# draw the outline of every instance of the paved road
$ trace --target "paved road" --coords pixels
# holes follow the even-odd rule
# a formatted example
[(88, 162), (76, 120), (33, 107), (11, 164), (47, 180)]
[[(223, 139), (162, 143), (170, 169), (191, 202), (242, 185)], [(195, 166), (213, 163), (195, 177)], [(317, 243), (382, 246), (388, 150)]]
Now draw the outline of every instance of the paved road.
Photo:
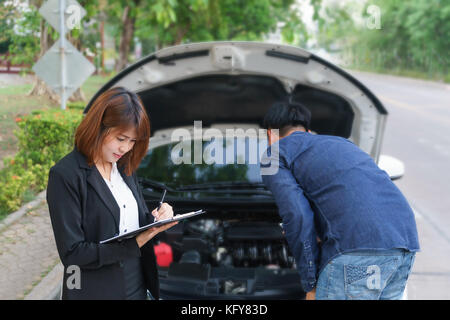
[(450, 299), (450, 111), (450, 85), (391, 76), (354, 72), (350, 72), (378, 96), (389, 112), (389, 116), (384, 138), (382, 153), (395, 157), (403, 161), (405, 165), (405, 176), (396, 183), (415, 210), (420, 242), (422, 251), (416, 255), (416, 260), (408, 286), (408, 299)]
[(28, 75), (24, 76), (23, 76), (16, 74), (8, 74), (0, 73), (0, 88), (6, 87), (12, 85), (20, 85), (30, 83), (34, 82), (33, 81), (33, 76)]

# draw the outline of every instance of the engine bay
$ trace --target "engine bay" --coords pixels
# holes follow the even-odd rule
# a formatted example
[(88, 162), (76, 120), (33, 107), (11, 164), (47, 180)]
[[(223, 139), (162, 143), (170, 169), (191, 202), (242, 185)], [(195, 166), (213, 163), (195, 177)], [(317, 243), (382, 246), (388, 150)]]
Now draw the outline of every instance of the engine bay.
[(175, 262), (179, 256), (178, 263), (186, 263), (209, 264), (213, 267), (255, 267), (264, 266), (270, 268), (294, 268), (294, 259), (290, 254), (280, 225), (276, 223), (262, 222), (223, 221), (219, 220), (203, 219), (185, 223), (182, 238), (171, 243), (174, 254)]
[(295, 260), (290, 252), (280, 223), (269, 221), (256, 221), (237, 219), (222, 220), (218, 219), (190, 219), (167, 230), (159, 240), (170, 246), (171, 254), (171, 264), (159, 268), (161, 287), (161, 292), (173, 292), (175, 296), (179, 296), (181, 292), (195, 292), (195, 296), (219, 296), (224, 295), (228, 297), (239, 296), (261, 297), (266, 294), (292, 298), (300, 297), (304, 294), (300, 287), (300, 280), (295, 264)]

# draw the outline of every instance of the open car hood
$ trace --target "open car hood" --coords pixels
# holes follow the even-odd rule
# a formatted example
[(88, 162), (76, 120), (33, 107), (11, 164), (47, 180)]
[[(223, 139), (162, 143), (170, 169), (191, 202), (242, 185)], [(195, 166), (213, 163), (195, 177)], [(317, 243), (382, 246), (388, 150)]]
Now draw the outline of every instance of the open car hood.
[(352, 141), (378, 161), (387, 114), (386, 110), (373, 93), (351, 75), (334, 65), (298, 47), (257, 42), (206, 42), (180, 45), (163, 49), (140, 60), (120, 72), (98, 91), (86, 107), (87, 112), (95, 98), (107, 89), (118, 86), (122, 86), (138, 94), (141, 98), (150, 117), (152, 134), (157, 135), (159, 131), (171, 128), (193, 126), (195, 120), (201, 120), (204, 128), (216, 124), (245, 124), (262, 125), (262, 120), (266, 112), (273, 102), (290, 94), (293, 100), (303, 103), (312, 113), (311, 130), (319, 134), (324, 134), (341, 136)]

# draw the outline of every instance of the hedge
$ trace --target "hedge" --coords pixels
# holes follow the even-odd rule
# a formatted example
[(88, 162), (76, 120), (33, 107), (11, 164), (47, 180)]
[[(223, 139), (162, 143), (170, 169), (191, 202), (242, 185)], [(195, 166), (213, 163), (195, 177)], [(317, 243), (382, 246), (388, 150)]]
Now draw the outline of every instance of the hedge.
[(74, 133), (82, 118), (82, 108), (72, 108), (69, 106), (66, 110), (54, 109), (50, 109), (34, 110), (32, 113), (21, 118), (16, 118), (16, 122), (19, 128), (14, 132), (18, 139), (19, 150), (14, 157), (8, 157), (4, 158), (4, 167), (0, 172), (0, 217), (16, 210), (22, 205), (26, 193), (30, 191), (36, 194), (46, 188), (49, 169), (60, 159), (73, 149)]

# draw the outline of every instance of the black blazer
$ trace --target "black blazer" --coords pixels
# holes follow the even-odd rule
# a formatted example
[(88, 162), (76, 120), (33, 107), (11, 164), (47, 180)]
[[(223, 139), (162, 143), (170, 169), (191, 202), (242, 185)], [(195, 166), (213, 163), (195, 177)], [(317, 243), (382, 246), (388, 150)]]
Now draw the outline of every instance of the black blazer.
[[(85, 156), (75, 149), (63, 158), (54, 166), (50, 170), (47, 191), (47, 201), (58, 252), (64, 268), (62, 299), (125, 299), (125, 292), (123, 260), (130, 257), (141, 257), (146, 287), (155, 299), (159, 299), (159, 281), (152, 239), (139, 249), (135, 238), (112, 244), (98, 244), (101, 241), (119, 234), (120, 210), (113, 196), (98, 170), (95, 166), (89, 167)], [(138, 204), (140, 226), (153, 222), (154, 218), (150, 213), (146, 205), (139, 187), (135, 173), (129, 177), (124, 174), (123, 168), (119, 168), (119, 172), (132, 192)], [(76, 282), (72, 269), (66, 270), (71, 264), (80, 267), (80, 289), (73, 288)]]

